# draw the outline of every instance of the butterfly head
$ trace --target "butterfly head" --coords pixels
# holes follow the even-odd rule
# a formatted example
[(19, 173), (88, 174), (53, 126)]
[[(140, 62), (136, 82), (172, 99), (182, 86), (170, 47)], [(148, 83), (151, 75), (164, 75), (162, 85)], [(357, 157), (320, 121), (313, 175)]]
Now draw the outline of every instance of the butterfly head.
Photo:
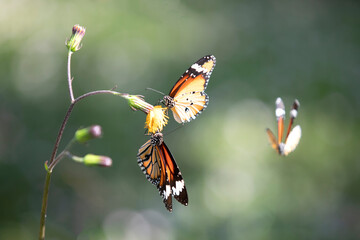
[(284, 149), (285, 145), (282, 141), (277, 147), (278, 149), (277, 150), (280, 155), (284, 156), (285, 154), (284, 153)]
[(158, 133), (154, 133), (151, 137), (151, 144), (154, 146), (160, 146), (163, 142), (163, 134), (160, 132), (156, 132)]
[(173, 108), (175, 106), (175, 102), (173, 98), (167, 95), (165, 97), (164, 95), (163, 101), (164, 105), (169, 108)]

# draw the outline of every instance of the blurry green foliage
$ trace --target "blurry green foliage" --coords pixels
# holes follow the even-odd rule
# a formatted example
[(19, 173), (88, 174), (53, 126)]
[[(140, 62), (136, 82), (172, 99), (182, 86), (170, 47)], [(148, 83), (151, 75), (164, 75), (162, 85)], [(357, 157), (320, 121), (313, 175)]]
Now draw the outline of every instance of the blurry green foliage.
[[(55, 170), (50, 191), (47, 224), (48, 239), (299, 239), (358, 239), (360, 235), (360, 149), (360, 96), (359, 92), (360, 40), (360, 4), (355, 1), (173, 1), (156, 0), (97, 1), (12, 1), (0, 2), (0, 210), (0, 239), (36, 239), (40, 214), (42, 187), (45, 176), (44, 163), (50, 156), (53, 143), (69, 102), (66, 78), (66, 49), (64, 42), (74, 24), (86, 26), (83, 48), (72, 57), (75, 95), (98, 89), (109, 89), (117, 85), (117, 91), (145, 95), (149, 103), (156, 103), (162, 96), (144, 89), (151, 87), (167, 93), (178, 78), (194, 61), (207, 54), (214, 54), (218, 60), (207, 90), (210, 100), (208, 108), (197, 119), (172, 133), (166, 134), (178, 126), (173, 120), (165, 129), (165, 140), (176, 159), (187, 186), (189, 197), (188, 208), (175, 203), (172, 215), (166, 211), (155, 187), (148, 183), (137, 165), (136, 158), (137, 150), (148, 138), (144, 133), (145, 114), (130, 111), (125, 101), (119, 97), (100, 95), (87, 99), (76, 106), (64, 136), (63, 147), (79, 127), (98, 123), (103, 127), (104, 137), (90, 143), (85, 151), (83, 146), (74, 149), (74, 154), (84, 155), (89, 152), (111, 156), (114, 166), (108, 169), (88, 168), (64, 159)], [(296, 124), (301, 124), (303, 136), (297, 149), (286, 158), (277, 156), (268, 143), (265, 128), (275, 129), (274, 100), (281, 96), (288, 108), (296, 97), (301, 103)]]

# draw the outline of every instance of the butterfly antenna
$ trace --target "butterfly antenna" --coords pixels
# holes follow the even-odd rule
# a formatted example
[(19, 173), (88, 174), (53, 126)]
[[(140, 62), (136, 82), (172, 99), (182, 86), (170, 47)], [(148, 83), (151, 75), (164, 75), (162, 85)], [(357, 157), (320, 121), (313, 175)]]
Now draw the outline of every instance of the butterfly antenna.
[(180, 128), (181, 128), (185, 125), (182, 124), (180, 125), (179, 125), (175, 128), (171, 130), (165, 134), (163, 135), (167, 135), (165, 136), (169, 135), (174, 132)]
[(163, 95), (164, 97), (165, 95), (165, 94), (155, 89), (151, 88), (146, 88), (146, 90), (150, 90), (158, 93)]
[(277, 119), (278, 127), (278, 144), (279, 146), (282, 141), (282, 138), (284, 130), (284, 125), (285, 111), (285, 107), (283, 102), (281, 98), (279, 98), (281, 97), (277, 98), (275, 104), (276, 102), (276, 107), (275, 114)]
[(297, 117), (298, 109), (300, 106), (300, 104), (298, 100), (296, 98), (291, 109), (290, 114), (290, 120), (287, 132), (287, 134), (285, 138), (285, 143), (290, 133), (291, 128), (293, 124), (295, 118)]

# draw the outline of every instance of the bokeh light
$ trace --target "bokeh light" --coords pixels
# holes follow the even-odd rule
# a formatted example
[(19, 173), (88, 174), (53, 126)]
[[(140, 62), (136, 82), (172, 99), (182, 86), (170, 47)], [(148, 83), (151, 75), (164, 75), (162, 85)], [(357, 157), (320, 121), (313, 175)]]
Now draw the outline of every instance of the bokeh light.
[[(138, 166), (136, 156), (139, 147), (150, 138), (144, 135), (145, 113), (131, 111), (123, 98), (107, 95), (92, 96), (76, 106), (65, 131), (61, 150), (78, 128), (96, 124), (102, 125), (103, 137), (84, 145), (76, 145), (72, 150), (75, 155), (83, 156), (88, 153), (110, 156), (114, 162), (111, 168), (90, 168), (65, 159), (55, 168), (50, 189), (46, 231), (48, 239), (108, 240), (119, 239), (360, 239), (360, 233), (360, 82), (360, 40), (360, 4), (355, 1), (213, 1), (167, 1), (161, 0), (83, 1), (69, 2), (64, 1), (14, 0), (0, 2), (0, 239), (37, 239), (43, 185), (45, 177), (44, 162), (49, 159), (56, 136), (70, 101), (66, 78), (67, 50), (64, 43), (75, 23), (87, 27), (82, 49), (72, 56), (73, 89), (76, 96), (92, 90), (117, 88), (119, 92), (144, 95), (147, 102), (156, 105), (162, 95), (144, 89), (150, 87), (167, 94), (182, 73), (196, 60), (208, 54), (216, 55), (217, 63), (206, 91), (210, 100), (207, 109), (193, 121), (179, 127), (169, 111), (169, 123), (164, 130), (164, 140), (175, 158), (186, 184), (190, 204), (185, 207), (174, 200), (173, 213), (167, 212), (156, 187), (148, 182)], [(291, 105), (296, 97), (301, 103), (295, 124), (302, 127), (302, 137), (296, 150), (285, 157), (278, 156), (269, 143), (264, 129), (269, 128), (276, 132), (275, 101), (278, 96), (285, 101), (287, 125)]]

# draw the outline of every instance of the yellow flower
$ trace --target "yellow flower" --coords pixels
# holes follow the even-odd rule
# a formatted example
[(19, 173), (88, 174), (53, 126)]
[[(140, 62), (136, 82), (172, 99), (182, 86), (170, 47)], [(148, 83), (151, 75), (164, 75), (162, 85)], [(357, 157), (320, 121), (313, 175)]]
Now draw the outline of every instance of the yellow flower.
[(147, 128), (149, 133), (152, 133), (161, 132), (163, 128), (167, 123), (169, 118), (166, 114), (166, 108), (162, 108), (159, 104), (158, 106), (154, 106), (154, 108), (149, 111), (147, 115), (145, 124), (145, 128)]

